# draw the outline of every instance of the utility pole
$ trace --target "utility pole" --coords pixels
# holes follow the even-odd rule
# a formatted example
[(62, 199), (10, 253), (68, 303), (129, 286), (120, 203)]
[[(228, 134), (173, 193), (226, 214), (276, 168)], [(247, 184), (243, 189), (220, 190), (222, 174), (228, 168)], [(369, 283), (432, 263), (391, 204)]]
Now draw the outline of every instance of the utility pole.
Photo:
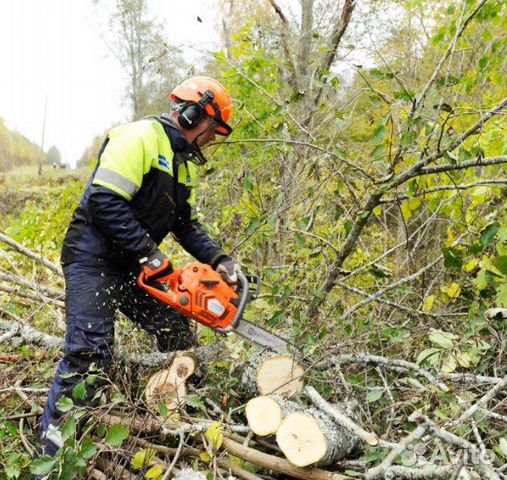
[(43, 125), (42, 131), (41, 148), (40, 157), (39, 161), (38, 170), (38, 175), (39, 177), (42, 173), (42, 167), (44, 156), (44, 146), (45, 126), (46, 122), (47, 104), (47, 95), (46, 93), (44, 106)]

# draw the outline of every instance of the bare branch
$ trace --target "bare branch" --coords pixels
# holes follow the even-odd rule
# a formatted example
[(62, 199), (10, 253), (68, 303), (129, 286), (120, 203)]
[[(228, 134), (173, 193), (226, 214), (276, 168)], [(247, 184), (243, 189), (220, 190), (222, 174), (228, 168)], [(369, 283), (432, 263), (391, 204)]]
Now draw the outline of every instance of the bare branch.
[(40, 263), (48, 268), (61, 277), (63, 277), (63, 275), (60, 268), (47, 260), (41, 257), (35, 253), (4, 234), (0, 233), (0, 241), (4, 242), (13, 248), (20, 253)]
[[(331, 36), (331, 45), (329, 50), (315, 74), (316, 77), (320, 77), (319, 72), (329, 70), (336, 57), (337, 51), (344, 34), (350, 22), (355, 6), (355, 0), (345, 0), (339, 21), (336, 24)], [(324, 88), (323, 84), (318, 90), (314, 100), (314, 111), (319, 104)], [(305, 120), (305, 125), (309, 124), (312, 114)]]
[(299, 89), (299, 78), (298, 74), (289, 46), (288, 39), (289, 27), (289, 23), (286, 17), (278, 4), (273, 0), (268, 0), (276, 13), (280, 19), (282, 23), (281, 39), (283, 48), (285, 55), (286, 60), (291, 76), (291, 80), (295, 90)]
[(452, 53), (454, 51), (457, 40), (460, 38), (470, 22), (475, 16), (482, 7), (488, 0), (481, 0), (471, 13), (467, 18), (461, 27), (457, 30), (456, 34), (444, 55), (439, 62), (436, 67), (432, 75), (423, 90), (419, 98), (414, 104), (412, 114), (417, 109), (424, 105), (425, 99), (431, 86), (435, 81), (438, 75), (444, 64)]
[(384, 204), (395, 203), (413, 198), (424, 196), (432, 193), (444, 191), (462, 190), (466, 190), (472, 188), (480, 186), (493, 186), (497, 185), (499, 187), (503, 186), (507, 186), (507, 178), (502, 179), (494, 180), (487, 180), (460, 185), (444, 185), (430, 189), (417, 192), (411, 195), (401, 195), (397, 197), (384, 199), (379, 203)]
[(389, 291), (402, 285), (410, 282), (416, 279), (420, 276), (426, 271), (434, 266), (442, 260), (441, 254), (437, 259), (430, 263), (431, 264), (426, 265), (413, 274), (403, 278), (379, 290), (374, 294), (365, 299), (349, 308), (340, 318), (341, 321), (349, 317), (353, 312), (379, 298)]

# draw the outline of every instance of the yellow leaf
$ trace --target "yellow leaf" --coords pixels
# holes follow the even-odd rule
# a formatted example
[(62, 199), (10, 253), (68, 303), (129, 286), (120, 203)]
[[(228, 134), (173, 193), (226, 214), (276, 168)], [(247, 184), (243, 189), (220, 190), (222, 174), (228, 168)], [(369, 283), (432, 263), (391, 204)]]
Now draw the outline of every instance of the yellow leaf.
[(465, 270), (466, 272), (470, 272), (474, 270), (477, 266), (479, 262), (479, 260), (477, 259), (471, 259), (465, 266)]
[(452, 283), (447, 289), (446, 291), (447, 295), (451, 298), (458, 298), (461, 290), (459, 285), (456, 283)]
[(163, 471), (162, 467), (158, 466), (155, 466), (151, 468), (145, 473), (145, 478), (147, 479), (154, 480), (158, 480), (162, 479)]
[(223, 438), (223, 428), (221, 422), (214, 422), (207, 430), (205, 434), (207, 439), (215, 450), (218, 450), (222, 444)]
[(408, 204), (408, 202), (403, 202), (401, 208), (403, 216), (406, 220), (410, 219), (412, 215), (412, 212)]
[(211, 461), (211, 457), (207, 451), (200, 453), (199, 456), (202, 461), (207, 462)]
[(137, 452), (131, 461), (131, 465), (133, 469), (140, 470), (144, 468), (149, 465), (156, 453), (156, 450), (152, 449), (142, 449)]
[(426, 298), (422, 307), (422, 311), (426, 313), (428, 313), (432, 308), (434, 303), (435, 297), (434, 295), (430, 295), (427, 297)]
[(458, 350), (458, 351), (455, 352), (455, 356), (460, 366), (467, 368), (471, 367), (473, 363), (472, 356), (467, 352), (462, 352)]
[(421, 202), (421, 198), (419, 197), (415, 197), (417, 198), (413, 198), (407, 201), (409, 208), (413, 211), (417, 209), (420, 206)]
[(381, 216), (380, 215), (382, 212), (382, 206), (378, 206), (373, 209), (373, 213), (377, 216)]

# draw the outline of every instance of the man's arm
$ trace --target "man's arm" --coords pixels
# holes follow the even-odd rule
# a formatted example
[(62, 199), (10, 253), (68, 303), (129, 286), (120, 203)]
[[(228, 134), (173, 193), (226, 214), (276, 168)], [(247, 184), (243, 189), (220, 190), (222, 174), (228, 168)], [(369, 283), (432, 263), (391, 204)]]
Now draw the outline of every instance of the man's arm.
[(92, 186), (88, 202), (89, 210), (95, 225), (111, 240), (116, 243), (123, 249), (134, 257), (138, 257), (148, 255), (158, 247), (139, 222), (134, 216), (130, 207), (127, 201), (116, 193), (108, 188), (101, 186)]
[(188, 218), (189, 216), (178, 219), (172, 231), (178, 241), (184, 249), (200, 262), (208, 264), (215, 268), (221, 260), (230, 258), (217, 243), (210, 239), (200, 223), (195, 219)]
[(142, 132), (133, 130), (131, 124), (112, 129), (109, 135), (109, 140), (100, 155), (99, 166), (94, 175), (88, 204), (93, 223), (111, 240), (134, 257), (148, 255), (154, 251), (157, 246), (140, 223), (134, 216), (129, 203), (141, 186), (145, 171), (149, 169), (149, 165), (145, 165), (145, 149), (141, 136)]

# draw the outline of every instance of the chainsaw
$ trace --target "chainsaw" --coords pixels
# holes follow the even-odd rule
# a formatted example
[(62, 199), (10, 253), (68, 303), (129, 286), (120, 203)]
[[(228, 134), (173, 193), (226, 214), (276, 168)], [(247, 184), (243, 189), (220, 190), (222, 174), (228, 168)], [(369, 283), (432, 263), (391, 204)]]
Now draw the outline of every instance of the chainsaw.
[[(257, 298), (259, 289), (259, 278), (252, 276), (247, 276), (240, 272), (238, 274), (239, 287), (235, 290), (223, 280), (221, 276), (208, 265), (197, 262), (191, 262), (182, 269), (176, 269), (169, 275), (152, 282), (148, 282), (143, 271), (138, 278), (138, 285), (151, 296), (187, 317), (192, 319), (203, 325), (224, 334), (235, 333), (266, 348), (276, 352), (286, 351), (290, 345), (286, 340), (242, 318), (245, 308), (251, 300)], [(256, 284), (256, 290), (251, 290), (251, 283)]]

